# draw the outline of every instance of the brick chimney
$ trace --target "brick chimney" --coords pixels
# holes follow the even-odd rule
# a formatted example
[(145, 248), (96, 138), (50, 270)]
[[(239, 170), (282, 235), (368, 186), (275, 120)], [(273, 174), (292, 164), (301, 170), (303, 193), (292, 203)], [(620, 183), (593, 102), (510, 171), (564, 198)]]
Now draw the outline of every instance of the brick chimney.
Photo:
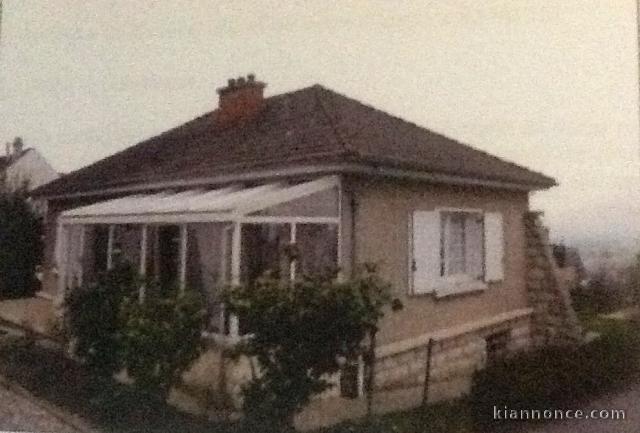
[(255, 75), (250, 74), (246, 77), (240, 77), (236, 79), (229, 79), (226, 87), (218, 88), (219, 101), (218, 108), (215, 112), (215, 119), (218, 124), (225, 125), (241, 122), (253, 119), (260, 111), (264, 104), (264, 99), (263, 94), (266, 84), (255, 80)]

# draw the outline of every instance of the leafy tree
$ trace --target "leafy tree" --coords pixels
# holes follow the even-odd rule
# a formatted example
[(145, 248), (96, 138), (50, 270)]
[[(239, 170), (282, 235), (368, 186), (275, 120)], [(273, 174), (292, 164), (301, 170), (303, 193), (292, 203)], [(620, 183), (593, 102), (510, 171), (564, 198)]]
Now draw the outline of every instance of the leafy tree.
[(368, 265), (352, 279), (340, 282), (330, 277), (306, 277), (294, 282), (277, 279), (268, 274), (252, 283), (230, 288), (225, 296), (229, 310), (240, 317), (248, 336), (237, 348), (238, 353), (258, 362), (257, 372), (243, 391), (243, 408), (248, 422), (258, 426), (263, 430), (269, 427), (275, 431), (292, 429), (294, 415), (300, 411), (313, 395), (321, 392), (329, 387), (327, 376), (339, 371), (342, 361), (364, 354), (363, 342), (374, 335), (383, 313), (383, 306), (389, 302), (389, 285), (379, 278), (375, 266)]
[(41, 220), (28, 200), (24, 191), (10, 192), (0, 185), (0, 298), (8, 298), (33, 295), (37, 289), (37, 281), (35, 275), (36, 267), (40, 262), (42, 257), (43, 245), (41, 236), (42, 232)]

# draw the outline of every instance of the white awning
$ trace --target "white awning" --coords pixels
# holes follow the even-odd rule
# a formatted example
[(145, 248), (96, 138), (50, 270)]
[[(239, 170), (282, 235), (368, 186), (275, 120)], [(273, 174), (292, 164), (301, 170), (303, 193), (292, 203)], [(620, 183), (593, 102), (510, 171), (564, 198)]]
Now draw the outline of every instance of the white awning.
[[(59, 221), (63, 224), (150, 224), (224, 221), (238, 221), (253, 213), (281, 204), (336, 187), (339, 181), (336, 176), (329, 176), (310, 181), (293, 185), (282, 182), (276, 182), (248, 188), (234, 186), (212, 190), (197, 189), (178, 192), (164, 192), (149, 194), (138, 194), (110, 200), (68, 210), (60, 214)], [(332, 222), (337, 221), (337, 217), (316, 218)]]

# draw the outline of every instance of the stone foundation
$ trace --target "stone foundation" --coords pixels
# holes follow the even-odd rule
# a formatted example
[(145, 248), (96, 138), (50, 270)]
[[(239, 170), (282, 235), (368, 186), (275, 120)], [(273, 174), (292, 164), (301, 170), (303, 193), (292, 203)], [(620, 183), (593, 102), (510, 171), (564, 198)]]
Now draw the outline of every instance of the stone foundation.
[[(377, 348), (374, 383), (374, 412), (380, 413), (419, 406), (422, 402), (429, 339), (432, 343), (429, 383), (429, 403), (454, 398), (467, 394), (471, 389), (473, 373), (487, 365), (486, 337), (501, 332), (508, 333), (505, 350), (506, 354), (526, 350), (530, 345), (530, 323), (531, 309), (520, 309), (483, 320), (393, 343)], [(184, 376), (183, 384), (172, 392), (171, 402), (182, 409), (194, 413), (216, 418), (231, 418), (240, 416), (241, 397), (241, 386), (251, 378), (251, 367), (247, 359), (232, 360), (223, 346), (212, 342), (205, 353)], [(363, 416), (366, 411), (366, 401), (364, 397), (353, 399), (340, 397), (338, 376), (330, 379), (336, 385), (321, 395), (315, 397), (300, 415), (298, 425), (306, 429), (332, 424), (338, 421)]]
[(486, 365), (487, 361), (486, 337), (503, 332), (507, 334), (505, 349), (506, 354), (524, 350), (530, 346), (530, 310), (520, 310), (483, 321), (451, 329), (415, 339), (414, 344), (407, 343), (404, 348), (399, 345), (381, 349), (375, 367), (374, 390), (381, 391), (419, 386), (423, 386), (426, 375), (429, 338), (432, 342), (431, 357), (429, 376), (429, 401), (438, 401), (458, 397), (470, 392), (473, 373)]

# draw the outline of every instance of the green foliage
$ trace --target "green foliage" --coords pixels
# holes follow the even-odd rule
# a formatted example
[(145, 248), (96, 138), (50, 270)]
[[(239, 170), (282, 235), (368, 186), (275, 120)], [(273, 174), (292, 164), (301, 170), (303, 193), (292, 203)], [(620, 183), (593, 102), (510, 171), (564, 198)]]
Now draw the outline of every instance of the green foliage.
[(290, 427), (294, 416), (309, 400), (311, 396), (325, 390), (329, 385), (326, 379), (327, 375), (338, 372), (343, 359), (353, 358), (362, 353), (363, 343), (368, 336), (377, 331), (377, 324), (383, 314), (383, 306), (389, 302), (389, 285), (378, 277), (375, 266), (368, 265), (351, 280), (341, 282), (329, 277), (304, 277), (295, 282), (283, 281), (267, 275), (251, 284), (232, 288), (226, 293), (226, 301), (230, 311), (241, 318), (243, 328), (250, 335), (238, 348), (238, 352), (256, 360), (260, 370), (244, 390), (244, 410), (248, 420), (263, 426), (286, 429)]
[(203, 348), (201, 333), (205, 325), (206, 314), (201, 299), (192, 293), (186, 293), (176, 298), (150, 298), (141, 303), (136, 300), (126, 299), (120, 311), (121, 329), (122, 359), (129, 375), (133, 379), (136, 386), (144, 392), (165, 397), (173, 385), (179, 382), (181, 375), (199, 356)]
[(628, 280), (628, 289), (631, 294), (631, 298), (636, 305), (640, 304), (640, 252), (634, 258), (634, 260), (627, 270)]
[(617, 325), (605, 328), (602, 337), (582, 346), (573, 348), (561, 347), (547, 347), (506, 359), (476, 374), (473, 386), (471, 399), (477, 423), (487, 427), (493, 420), (493, 407), (515, 409), (533, 409), (562, 408), (564, 404), (604, 392), (619, 384), (638, 376), (640, 365), (640, 344), (635, 326), (631, 324)]
[(405, 411), (387, 413), (383, 415), (374, 416), (366, 420), (354, 420), (319, 430), (317, 433), (481, 433), (473, 429), (472, 419), (469, 406), (465, 400), (454, 400), (434, 404)]
[(123, 366), (122, 351), (120, 341), (120, 308), (126, 297), (131, 296), (137, 293), (138, 281), (136, 274), (128, 263), (118, 263), (113, 270), (100, 274), (96, 281), (75, 289), (68, 291), (65, 300), (65, 329), (73, 343), (75, 354), (86, 362), (87, 366), (97, 374), (103, 376), (109, 376), (120, 370)]
[(0, 298), (10, 298), (33, 295), (37, 287), (37, 281), (35, 277), (36, 266), (41, 262), (43, 247), (41, 221), (22, 192), (13, 193), (5, 192), (0, 187)]
[(138, 299), (138, 288), (144, 283), (152, 294), (161, 292), (152, 288), (154, 283), (141, 280), (128, 263), (118, 263), (115, 268), (99, 276), (98, 281), (70, 291), (66, 298), (66, 329), (73, 344), (75, 353), (93, 373), (103, 377), (109, 377), (124, 368), (134, 381), (135, 387), (148, 396), (154, 395), (164, 399), (170, 389), (202, 351), (201, 333), (205, 325), (205, 311), (202, 300), (194, 294), (187, 291), (182, 295), (164, 296), (148, 296), (142, 304)]
[(624, 306), (627, 293), (623, 288), (620, 282), (610, 276), (606, 269), (602, 268), (593, 275), (586, 287), (577, 287), (572, 289), (571, 294), (574, 308), (579, 312), (600, 313), (608, 313)]

